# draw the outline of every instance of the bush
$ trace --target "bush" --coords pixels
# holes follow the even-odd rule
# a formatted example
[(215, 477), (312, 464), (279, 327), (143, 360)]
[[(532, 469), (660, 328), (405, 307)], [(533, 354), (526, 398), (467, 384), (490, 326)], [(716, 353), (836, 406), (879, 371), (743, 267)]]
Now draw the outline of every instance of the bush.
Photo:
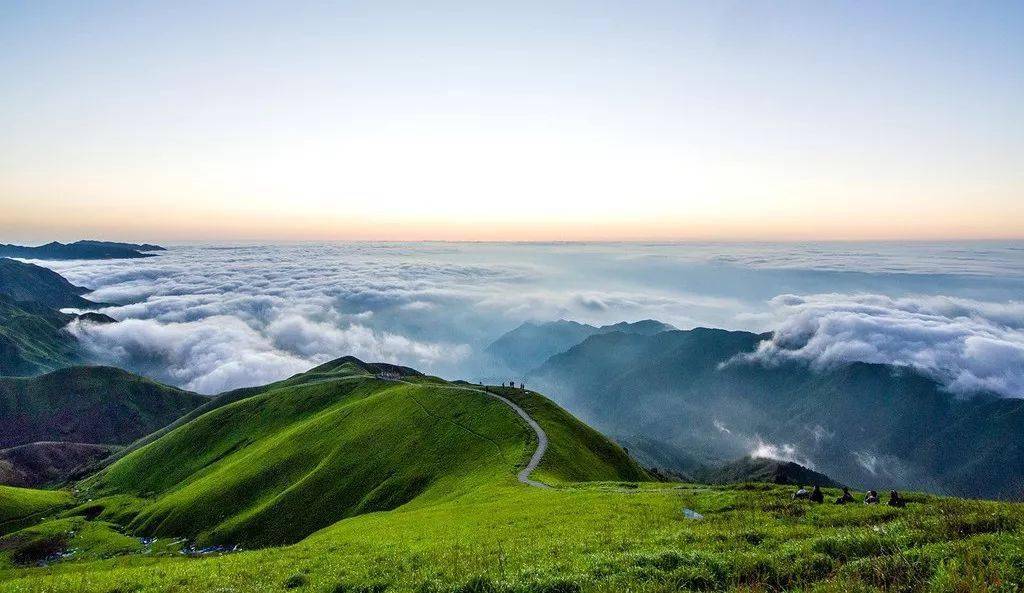
[(294, 574), (287, 578), (284, 583), (284, 587), (288, 589), (292, 589), (304, 586), (308, 581), (307, 577), (302, 574)]

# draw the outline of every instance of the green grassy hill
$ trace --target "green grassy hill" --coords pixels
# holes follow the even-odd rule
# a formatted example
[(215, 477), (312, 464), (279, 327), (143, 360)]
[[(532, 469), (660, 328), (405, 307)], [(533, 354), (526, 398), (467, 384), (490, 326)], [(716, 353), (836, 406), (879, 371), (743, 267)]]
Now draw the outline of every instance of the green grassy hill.
[(171, 422), (187, 412), (208, 401), (206, 397), (164, 385), (116, 368), (95, 366), (91, 367), (70, 367), (39, 376), (22, 378), (0, 377), (0, 449), (41, 441), (60, 441), (82, 443), (126, 444)]
[(80, 359), (77, 341), (62, 328), (76, 316), (58, 312), (35, 303), (16, 303), (6, 296), (0, 294), (0, 376), (26, 376), (73, 364)]
[[(517, 469), (534, 453), (536, 436), (508, 406), (474, 388), (422, 376), (408, 368), (371, 366), (348, 357), (218, 406), (126, 455), (81, 486), (83, 494), (95, 500), (88, 506), (139, 534), (194, 537), (201, 543), (241, 544), (250, 547), (294, 542), (344, 518), (406, 505), (423, 506), (492, 486), (515, 484)], [(513, 398), (550, 431), (551, 444), (536, 477), (556, 483), (583, 480), (636, 480), (648, 477), (621, 449), (538, 394), (519, 392)], [(408, 382), (377, 380), (374, 372), (393, 369)]]
[[(543, 428), (550, 442), (534, 478), (554, 487), (541, 489), (517, 482), (516, 474), (536, 448), (536, 435), (509, 406), (465, 383), (449, 383), (397, 367), (382, 367), (344, 358), (270, 386), (230, 393), (206, 404), (206, 412), (142, 444), (70, 493), (0, 488), (0, 564), (0, 592), (87, 592), (254, 591), (349, 592), (660, 592), (686, 590), (799, 591), (1009, 591), (1024, 578), (1024, 507), (1018, 504), (966, 501), (910, 493), (908, 507), (816, 504), (791, 500), (792, 487), (757, 484), (713, 486), (653, 482), (621, 449), (542, 396), (520, 390), (489, 388), (518, 404)], [(283, 546), (194, 558), (191, 543), (249, 547), (293, 542)], [(395, 372), (405, 382), (376, 379), (379, 371)], [(683, 509), (695, 509), (704, 518), (688, 519)]]
[[(80, 308), (94, 308), (100, 305), (81, 297), (90, 290), (72, 284), (58, 274), (46, 268), (0, 257), (0, 376), (27, 376), (82, 362), (84, 357), (75, 338), (63, 328), (77, 316), (58, 311), (64, 307)], [(102, 313), (88, 312), (80, 317), (85, 323), (106, 323), (115, 321)]]
[(42, 490), (4, 486), (0, 486), (0, 535), (21, 529), (26, 521), (31, 521), (35, 517), (64, 506), (69, 506), (73, 500), (72, 496), (67, 492)]

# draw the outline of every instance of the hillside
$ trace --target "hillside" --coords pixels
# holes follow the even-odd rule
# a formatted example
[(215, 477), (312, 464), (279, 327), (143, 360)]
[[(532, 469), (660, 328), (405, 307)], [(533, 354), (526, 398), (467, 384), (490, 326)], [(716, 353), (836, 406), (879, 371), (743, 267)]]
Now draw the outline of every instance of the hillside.
[(567, 320), (559, 320), (552, 322), (540, 323), (526, 322), (499, 337), (485, 349), (485, 353), (497, 367), (496, 372), (507, 370), (520, 373), (533, 369), (551, 356), (564, 351), (593, 335), (617, 332), (630, 334), (651, 335), (676, 328), (654, 320), (644, 320), (632, 323), (623, 322), (598, 327)]
[(8, 244), (0, 244), (0, 257), (12, 257), (30, 259), (53, 260), (82, 259), (118, 259), (151, 257), (155, 254), (146, 252), (165, 250), (155, 245), (84, 240), (66, 244), (57, 242), (53, 242), (38, 246), (23, 246)]
[(704, 469), (695, 473), (694, 478), (697, 482), (713, 484), (733, 484), (751, 482), (757, 482), (773, 484), (804, 486), (820, 486), (824, 488), (841, 488), (842, 485), (825, 475), (790, 461), (784, 461), (747, 456), (717, 467)]
[(38, 442), (0, 450), (0, 484), (21, 487), (40, 487), (50, 484), (63, 482), (74, 474), (78, 470), (101, 460), (117, 450), (117, 446), (80, 443), (58, 442)]
[(0, 377), (0, 424), (5, 428), (0, 433), (0, 449), (42, 441), (59, 441), (81, 443), (126, 444), (167, 424), (208, 400), (203, 396), (156, 383), (143, 377), (110, 367), (70, 367), (39, 376), (27, 378)]
[[(759, 448), (789, 450), (788, 457), (812, 465), (832, 478), (859, 487), (917, 488), (960, 495), (1020, 499), (1024, 490), (1024, 465), (1019, 436), (1024, 433), (1024, 401), (983, 395), (968, 399), (955, 398), (930, 379), (906, 368), (857, 363), (816, 372), (799, 363), (767, 367), (754, 363), (728, 363), (735, 355), (752, 351), (765, 335), (700, 328), (689, 331), (669, 331), (650, 336), (618, 334), (597, 335), (550, 359), (527, 378), (530, 383), (597, 428), (630, 441), (663, 442), (701, 463), (714, 465), (746, 455)], [(674, 455), (644, 452), (647, 459), (672, 459)], [(685, 473), (694, 469), (689, 460), (686, 467), (673, 468)]]
[[(369, 365), (347, 357), (210, 410), (122, 457), (80, 487), (94, 502), (89, 505), (125, 522), (128, 529), (139, 534), (191, 536), (202, 542), (259, 546), (294, 542), (345, 517), (402, 507), (426, 505), (497, 484), (515, 484), (516, 470), (535, 449), (534, 433), (507, 405), (471, 387), (440, 381), (400, 367)], [(549, 451), (537, 472), (537, 478), (549, 481), (644, 479), (647, 474), (617, 447), (537, 394), (520, 392), (515, 400), (537, 415), (537, 420), (551, 429)], [(381, 370), (393, 370), (409, 383), (374, 378)]]
[[(528, 391), (450, 383), (400, 367), (369, 365), (347, 357), (269, 386), (234, 392), (208, 404), (208, 411), (141, 445), (99, 474), (78, 484), (74, 494), (0, 487), (0, 593), (45, 590), (53, 593), (203, 591), (428, 592), (576, 592), (702, 590), (813, 591), (981, 591), (985, 583), (1016, 582), (1024, 576), (1024, 512), (1019, 505), (949, 499), (910, 493), (908, 507), (817, 504), (792, 500), (793, 487), (753, 484), (734, 487), (652, 482), (618, 447), (540, 395)], [(537, 447), (536, 434), (496, 393), (520, 406), (542, 429), (549, 445), (533, 477), (554, 488), (518, 483), (516, 474)], [(745, 465), (759, 472), (793, 468), (755, 461)], [(229, 552), (287, 542), (293, 545), (233, 553)]]
[[(578, 593), (697, 591), (936, 592), (1012, 591), (1024, 578), (1024, 512), (1020, 505), (950, 499), (909, 493), (907, 508), (858, 504), (840, 506), (791, 500), (794, 487), (765, 485), (721, 486), (622, 483), (566, 484), (557, 489), (533, 488), (513, 483), (385, 512), (370, 513), (344, 519), (294, 545), (234, 553), (200, 552), (173, 538), (139, 540), (122, 534), (116, 524), (67, 512), (67, 494), (20, 490), (17, 500), (0, 487), (0, 518), (5, 507), (21, 502), (20, 514), (37, 513), (24, 529), (0, 538), (0, 592), (101, 593), (120, 591), (159, 593), (170, 591), (421, 593), (425, 592)], [(69, 555), (42, 567), (22, 567), (57, 550)], [(683, 508), (697, 511), (701, 519), (686, 519)], [(837, 490), (825, 490), (827, 499), (838, 497)]]
[[(63, 328), (75, 319), (76, 315), (61, 313), (58, 309), (69, 308), (92, 308), (100, 305), (81, 297), (88, 289), (73, 285), (61, 276), (46, 268), (0, 257), (0, 376), (28, 376), (83, 362), (84, 355), (74, 337)], [(84, 323), (110, 323), (116, 321), (107, 315), (90, 311), (76, 317)]]
[(62, 328), (76, 316), (62, 313), (34, 303), (16, 303), (5, 296), (0, 296), (0, 376), (28, 376), (79, 362), (81, 356), (76, 339)]
[(6, 258), (0, 257), (0, 294), (8, 297), (12, 302), (33, 302), (51, 309), (59, 309), (68, 307), (79, 308), (97, 307), (97, 304), (80, 296), (90, 291), (86, 288), (73, 285), (60, 275), (47, 268)]

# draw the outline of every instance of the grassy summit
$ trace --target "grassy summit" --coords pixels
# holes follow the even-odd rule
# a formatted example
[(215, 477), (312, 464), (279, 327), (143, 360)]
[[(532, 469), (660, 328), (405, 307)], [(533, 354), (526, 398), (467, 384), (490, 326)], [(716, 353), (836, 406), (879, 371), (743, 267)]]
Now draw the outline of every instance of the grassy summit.
[[(409, 373), (403, 382), (376, 379), (369, 365), (348, 361), (338, 365), (320, 367), (249, 397), (216, 408), (127, 455), (81, 486), (96, 509), (104, 506), (104, 497), (129, 495), (136, 498), (129, 510), (119, 503), (116, 513), (133, 532), (159, 536), (178, 535), (196, 538), (201, 543), (242, 544), (246, 547), (291, 543), (346, 517), (412, 504), (425, 505), (491, 485), (515, 481), (515, 469), (533, 453), (535, 435), (508, 406), (472, 388)], [(534, 394), (521, 394), (522, 404), (553, 425), (551, 453), (542, 464), (538, 476), (551, 481), (606, 479), (643, 479), (646, 475), (623, 451), (542, 397)]]
[[(270, 386), (211, 401), (207, 412), (142, 445), (78, 487), (76, 508), (68, 498), (20, 489), (13, 498), (0, 491), (0, 509), (29, 498), (15, 514), (34, 517), (33, 524), (0, 537), (0, 592), (299, 591), (334, 593), (353, 591), (521, 592), (726, 590), (905, 591), (1010, 591), (1024, 576), (1024, 509), (1019, 505), (910, 495), (908, 507), (817, 504), (790, 500), (791, 488), (768, 485), (710, 486), (654, 482), (618, 447), (539, 394), (491, 388), (512, 400), (542, 427), (550, 444), (533, 478), (555, 487), (547, 489), (520, 484), (515, 475), (535, 449), (536, 435), (510, 407), (466, 384), (445, 382), (403, 369), (373, 367), (348, 358)], [(247, 548), (287, 544), (213, 557), (189, 558), (176, 552), (182, 539)], [(44, 567), (24, 567), (34, 551), (71, 550), (71, 557)], [(382, 369), (401, 376), (401, 382), (374, 377)], [(703, 519), (686, 519), (684, 507), (703, 513)]]

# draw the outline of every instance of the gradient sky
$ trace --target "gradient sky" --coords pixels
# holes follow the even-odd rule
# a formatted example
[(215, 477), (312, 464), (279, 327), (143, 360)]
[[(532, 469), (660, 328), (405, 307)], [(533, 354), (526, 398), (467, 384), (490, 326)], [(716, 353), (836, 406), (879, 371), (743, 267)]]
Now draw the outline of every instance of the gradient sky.
[(1024, 2), (711, 2), (462, 2), (246, 2), (0, 2), (0, 242), (87, 238), (154, 239), (813, 239), (1024, 238)]

